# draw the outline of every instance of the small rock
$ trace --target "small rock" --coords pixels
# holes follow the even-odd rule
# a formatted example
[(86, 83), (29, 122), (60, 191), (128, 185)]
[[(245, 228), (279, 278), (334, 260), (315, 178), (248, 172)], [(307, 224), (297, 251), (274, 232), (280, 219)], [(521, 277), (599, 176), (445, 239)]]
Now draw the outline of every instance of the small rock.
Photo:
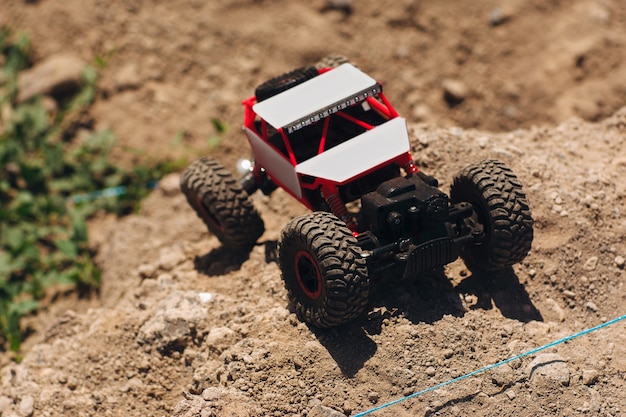
[(22, 398), (22, 400), (20, 401), (18, 410), (19, 414), (23, 417), (30, 417), (33, 415), (34, 411), (34, 405), (35, 401), (33, 397), (29, 395)]
[(322, 9), (323, 12), (331, 10), (337, 10), (342, 12), (349, 16), (353, 11), (353, 6), (351, 0), (327, 0), (326, 4)]
[(211, 387), (204, 389), (202, 393), (201, 394), (202, 399), (206, 401), (217, 401), (226, 394), (226, 389), (221, 387)]
[(505, 364), (493, 370), (491, 374), (492, 383), (499, 387), (503, 387), (511, 385), (514, 381), (515, 377), (513, 369), (507, 364)]
[(342, 413), (329, 407), (319, 404), (314, 406), (311, 410), (307, 415), (307, 417), (344, 417), (346, 416)]
[(426, 368), (425, 372), (427, 376), (431, 377), (435, 376), (436, 372), (436, 369), (434, 367), (430, 366)]
[(416, 120), (417, 121), (425, 121), (431, 116), (432, 112), (429, 106), (423, 103), (419, 103), (412, 108), (411, 113), (412, 118)]
[(530, 380), (535, 382), (539, 381), (543, 381), (548, 383), (552, 382), (556, 382), (564, 386), (569, 386), (570, 380), (570, 372), (566, 362), (560, 355), (553, 353), (545, 353), (539, 355), (526, 367), (526, 371)]
[(352, 414), (354, 410), (358, 408), (358, 406), (355, 402), (351, 400), (346, 400), (348, 401), (345, 401), (342, 407), (344, 415), (348, 416)]
[(153, 317), (148, 320), (140, 329), (137, 336), (138, 343), (145, 345), (149, 344), (160, 350), (166, 349), (171, 346), (175, 346), (178, 348), (184, 348), (191, 340), (196, 329), (200, 325), (205, 322), (207, 315), (207, 310), (200, 300), (196, 292), (191, 291), (185, 292), (175, 292), (169, 295), (165, 300), (161, 302)]
[(137, 271), (138, 273), (141, 278), (154, 278), (156, 274), (156, 267), (152, 264), (143, 264), (138, 267)]
[(452, 106), (459, 104), (467, 98), (469, 91), (465, 84), (459, 80), (451, 79), (446, 79), (442, 82), (442, 86), (444, 94), (444, 98), (449, 105)]
[(498, 26), (503, 24), (507, 22), (513, 18), (516, 11), (512, 5), (508, 4), (510, 2), (502, 2), (501, 6), (493, 8), (489, 15), (489, 21), (492, 26)]
[(180, 193), (180, 174), (169, 174), (160, 180), (158, 185), (158, 189), (166, 196), (174, 196)]
[(596, 269), (598, 261), (598, 257), (597, 256), (593, 256), (588, 259), (583, 266), (583, 268), (587, 271), (592, 271)]
[(592, 369), (590, 370), (583, 370), (582, 375), (582, 380), (583, 384), (589, 386), (595, 384), (598, 380), (599, 376), (599, 372), (596, 370)]
[(586, 303), (585, 302), (585, 307), (589, 310), (593, 312), (597, 312), (598, 311), (598, 307), (597, 306), (594, 302), (590, 301)]
[(444, 357), (444, 358), (449, 359), (454, 355), (454, 351), (451, 349), (446, 349), (442, 352)]
[(484, 148), (486, 148), (489, 143), (489, 137), (485, 136), (481, 136), (477, 138), (476, 141), (479, 147)]
[(509, 390), (506, 391), (505, 394), (510, 400), (514, 400), (516, 397), (516, 395), (514, 391), (509, 389)]
[(67, 381), (67, 386), (70, 390), (74, 391), (78, 386), (78, 379), (72, 376)]
[(2, 395), (0, 395), (0, 415), (2, 415), (2, 413), (4, 410), (8, 410), (13, 403), (12, 399), (9, 397)]
[(20, 73), (18, 83), (19, 93), (17, 99), (18, 102), (23, 102), (39, 95), (51, 95), (66, 94), (74, 92), (78, 90), (82, 83), (82, 74), (85, 64), (81, 59), (73, 55), (55, 55), (45, 60), (31, 68)]
[(617, 267), (621, 269), (624, 269), (625, 263), (626, 262), (624, 257), (619, 255), (615, 257), (614, 262)]
[(129, 89), (134, 89), (139, 87), (141, 81), (138, 69), (137, 64), (133, 62), (127, 64), (119, 70), (115, 76), (115, 87), (117, 91), (121, 91)]
[(170, 271), (183, 262), (188, 259), (187, 257), (180, 248), (173, 247), (169, 247), (162, 250), (160, 254), (159, 262), (159, 266), (162, 270), (166, 271)]
[(576, 294), (572, 291), (568, 290), (564, 290), (562, 294), (568, 298), (572, 299), (576, 297)]
[(380, 397), (379, 393), (374, 391), (370, 391), (367, 396), (369, 401), (373, 404), (377, 403), (379, 401)]
[(529, 334), (536, 337), (539, 336), (544, 336), (550, 332), (550, 324), (533, 320), (525, 324), (525, 331)]
[(218, 353), (222, 352), (233, 344), (237, 341), (237, 333), (231, 329), (227, 327), (213, 327), (209, 332), (205, 340), (206, 345), (212, 350)]
[(566, 316), (565, 312), (558, 303), (554, 300), (550, 298), (546, 298), (546, 303), (550, 305), (551, 309), (556, 313), (559, 322), (563, 322), (565, 320)]

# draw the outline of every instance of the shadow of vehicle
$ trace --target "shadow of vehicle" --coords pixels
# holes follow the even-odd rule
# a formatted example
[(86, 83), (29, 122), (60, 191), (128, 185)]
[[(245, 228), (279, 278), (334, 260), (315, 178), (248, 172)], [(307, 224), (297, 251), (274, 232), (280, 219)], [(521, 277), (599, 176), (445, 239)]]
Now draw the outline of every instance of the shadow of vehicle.
[(209, 252), (203, 255), (197, 256), (194, 259), (194, 266), (197, 271), (208, 276), (220, 276), (239, 269), (244, 262), (249, 259), (250, 251), (238, 251), (220, 246), (213, 249)]
[(309, 326), (309, 328), (321, 344), (326, 348), (328, 352), (334, 360), (344, 376), (353, 378), (369, 359), (373, 357), (377, 350), (377, 346), (364, 329), (363, 322), (366, 319), (360, 319), (343, 325), (328, 329), (322, 329)]
[(519, 280), (513, 269), (510, 268), (504, 271), (487, 273), (485, 272), (477, 272), (464, 279), (455, 289), (458, 292), (464, 294), (472, 294), (476, 296), (478, 301), (469, 309), (479, 309), (488, 310), (497, 307), (501, 313), (505, 317), (523, 322), (536, 321), (543, 321), (542, 315), (532, 302), (529, 295)]
[[(309, 329), (327, 350), (343, 374), (348, 377), (354, 377), (367, 361), (374, 356), (377, 350), (377, 343), (370, 337), (381, 333), (385, 321), (401, 316), (414, 324), (422, 323), (434, 324), (445, 316), (462, 317), (468, 311), (462, 297), (468, 294), (475, 295), (478, 301), (468, 308), (488, 310), (497, 307), (504, 317), (524, 322), (533, 320), (542, 321), (542, 316), (531, 300), (512, 268), (496, 273), (473, 273), (455, 287), (442, 267), (434, 271), (423, 274), (412, 280), (403, 280), (399, 278), (400, 274), (389, 271), (378, 274), (372, 281), (372, 288), (369, 306), (361, 317), (343, 325), (327, 329), (317, 328), (309, 325)], [(234, 251), (220, 246), (201, 256), (197, 256), (194, 261), (196, 270), (209, 276), (219, 276), (238, 269), (249, 258), (250, 252)], [(277, 241), (267, 241), (262, 243), (265, 247), (266, 263), (277, 262)]]
[(524, 322), (533, 320), (542, 321), (542, 317), (512, 268), (502, 272), (486, 274), (476, 273), (463, 280), (459, 285), (454, 286), (442, 268), (408, 281), (402, 281), (388, 274), (376, 282), (368, 309), (361, 318), (347, 324), (329, 329), (320, 329), (309, 326), (312, 332), (333, 358), (344, 375), (352, 378), (377, 351), (377, 345), (371, 336), (381, 333), (385, 321), (401, 316), (414, 324), (423, 323), (434, 324), (445, 316), (462, 317), (468, 311), (461, 297), (464, 293), (477, 295), (478, 302), (469, 309), (489, 309), (497, 307), (504, 317)]

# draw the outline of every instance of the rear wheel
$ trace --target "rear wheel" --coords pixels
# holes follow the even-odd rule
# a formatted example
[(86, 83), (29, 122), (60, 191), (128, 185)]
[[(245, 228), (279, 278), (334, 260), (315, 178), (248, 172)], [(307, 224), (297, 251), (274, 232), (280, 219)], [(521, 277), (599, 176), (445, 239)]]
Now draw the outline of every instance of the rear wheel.
[(203, 158), (190, 165), (181, 176), (181, 189), (189, 203), (213, 234), (217, 236), (223, 245), (235, 249), (250, 250), (264, 231), (264, 225), (260, 216), (252, 204), (246, 192), (230, 173), (217, 162), (209, 158)]
[(365, 259), (361, 257), (361, 250), (350, 230), (341, 220), (332, 214), (324, 212), (315, 212), (295, 219), (286, 225), (282, 232), (279, 250), (279, 261), (283, 280), (288, 291), (290, 301), (294, 304), (296, 313), (300, 319), (316, 327), (332, 327), (352, 320), (363, 312), (368, 302), (370, 283)]
[(304, 82), (318, 75), (317, 69), (313, 67), (306, 67), (304, 68), (300, 68), (271, 79), (265, 82), (256, 88), (255, 93), (257, 102), (260, 102), (278, 94)]
[(466, 245), (461, 248), (461, 256), (470, 270), (501, 270), (520, 262), (526, 257), (531, 248), (533, 237), (533, 220), (528, 201), (516, 176), (503, 162), (492, 160), (486, 160), (465, 168), (456, 175), (451, 186), (450, 197), (452, 203), (468, 202), (472, 204), (478, 216), (478, 220), (484, 227), (485, 237), (482, 243), (477, 245)]

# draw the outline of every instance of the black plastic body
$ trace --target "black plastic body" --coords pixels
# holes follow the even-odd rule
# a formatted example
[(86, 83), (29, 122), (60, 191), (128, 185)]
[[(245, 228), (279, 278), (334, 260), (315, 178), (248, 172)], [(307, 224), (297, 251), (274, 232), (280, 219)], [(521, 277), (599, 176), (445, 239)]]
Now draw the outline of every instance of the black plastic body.
[(373, 263), (404, 264), (404, 276), (409, 277), (422, 272), (446, 265), (459, 257), (459, 246), (482, 236), (482, 230), (476, 230), (468, 220), (474, 213), (471, 206), (451, 206), (447, 195), (436, 187), (437, 182), (434, 178), (423, 175), (414, 175), (405, 177), (399, 176), (383, 182), (373, 191), (362, 196), (359, 224), (365, 236), (359, 243), (367, 251)]

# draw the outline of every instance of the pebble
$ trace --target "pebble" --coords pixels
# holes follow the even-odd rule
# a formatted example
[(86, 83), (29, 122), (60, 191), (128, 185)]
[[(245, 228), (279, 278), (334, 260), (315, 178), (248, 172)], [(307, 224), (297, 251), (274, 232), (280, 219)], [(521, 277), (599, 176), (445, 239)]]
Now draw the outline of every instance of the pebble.
[(342, 12), (349, 16), (353, 11), (353, 7), (352, 0), (327, 0), (326, 5), (322, 9), (322, 11), (333, 10), (337, 10)]
[(455, 105), (460, 103), (466, 99), (469, 93), (469, 91), (467, 87), (462, 81), (453, 79), (445, 79), (442, 83), (442, 88), (444, 93), (444, 97), (447, 102), (451, 105)]
[(583, 266), (583, 268), (587, 271), (592, 271), (596, 269), (598, 261), (598, 257), (597, 256), (593, 256), (588, 259)]
[(229, 347), (235, 342), (237, 338), (237, 334), (231, 329), (227, 327), (213, 327), (209, 332), (205, 340), (205, 344), (212, 350), (220, 353)]
[(556, 313), (559, 322), (563, 322), (565, 320), (566, 316), (565, 312), (558, 303), (554, 300), (550, 298), (546, 298), (546, 303), (550, 305), (551, 309)]
[(597, 312), (598, 311), (598, 307), (597, 306), (594, 302), (590, 301), (586, 303), (585, 302), (585, 307), (589, 310), (593, 312)]
[[(423, 103), (419, 103), (412, 108), (411, 113), (412, 118), (416, 121), (425, 121), (431, 116), (432, 112), (429, 106)], [(422, 137), (418, 138), (419, 142), (423, 145), (427, 145), (429, 143), (423, 143), (421, 138)]]
[(178, 265), (187, 260), (186, 256), (180, 248), (167, 248), (167, 250), (162, 250), (160, 254), (159, 262), (159, 266), (162, 270), (169, 271), (173, 269)]
[(430, 366), (426, 368), (425, 372), (427, 376), (431, 377), (435, 376), (436, 372), (436, 369), (434, 367)]
[(568, 290), (564, 290), (562, 294), (568, 298), (572, 299), (576, 297), (576, 293), (572, 291)]
[(491, 379), (493, 384), (499, 387), (503, 387), (508, 386), (514, 383), (515, 376), (512, 367), (506, 364), (494, 369), (491, 373)]
[(582, 375), (582, 380), (583, 384), (589, 386), (595, 384), (598, 380), (599, 376), (599, 372), (597, 370), (593, 369), (588, 369), (590, 370), (583, 370)]
[(0, 395), (0, 416), (3, 415), (4, 410), (9, 410), (13, 403), (12, 399), (6, 396)]
[(141, 79), (138, 68), (136, 63), (130, 62), (121, 68), (115, 75), (115, 90), (120, 91), (138, 88), (141, 83)]
[(374, 404), (378, 402), (380, 398), (380, 394), (378, 392), (374, 391), (370, 391), (367, 396), (368, 400), (373, 404)]
[(514, 17), (514, 12), (513, 7), (507, 6), (506, 2), (503, 6), (496, 7), (490, 11), (489, 16), (489, 21), (492, 26), (498, 26), (507, 22)]
[(206, 320), (207, 310), (200, 300), (196, 292), (192, 291), (176, 292), (172, 292), (165, 300), (161, 301), (154, 315), (144, 323), (140, 329), (136, 338), (139, 343), (143, 345), (149, 345), (154, 348), (161, 349), (167, 346), (174, 345), (185, 347), (190, 341), (196, 328)]
[(52, 95), (77, 91), (82, 83), (82, 74), (85, 64), (81, 59), (73, 55), (67, 54), (61, 54), (52, 56), (37, 64), (33, 67), (20, 73), (17, 102), (23, 102), (39, 95)]
[(505, 394), (510, 400), (514, 400), (516, 397), (516, 395), (514, 391), (512, 390), (507, 390), (505, 393)]
[(621, 269), (623, 269), (625, 265), (625, 261), (626, 262), (624, 257), (619, 255), (615, 257), (614, 262), (617, 267)]
[(569, 386), (570, 380), (570, 373), (568, 365), (562, 357), (555, 353), (545, 353), (537, 355), (533, 361), (526, 367), (526, 372), (530, 381), (544, 380), (548, 382), (552, 381), (564, 386)]
[(165, 196), (174, 196), (180, 194), (180, 175), (175, 173), (174, 174), (170, 174), (166, 176), (159, 181), (158, 188)]
[(156, 269), (155, 265), (151, 264), (143, 264), (138, 267), (137, 271), (141, 278), (154, 278), (156, 274)]
[(34, 404), (35, 402), (34, 397), (30, 396), (26, 396), (20, 401), (18, 410), (20, 415), (24, 417), (30, 417), (33, 415), (34, 411)]
[(319, 404), (314, 407), (311, 410), (307, 415), (309, 417), (346, 417), (343, 413), (326, 406)]

